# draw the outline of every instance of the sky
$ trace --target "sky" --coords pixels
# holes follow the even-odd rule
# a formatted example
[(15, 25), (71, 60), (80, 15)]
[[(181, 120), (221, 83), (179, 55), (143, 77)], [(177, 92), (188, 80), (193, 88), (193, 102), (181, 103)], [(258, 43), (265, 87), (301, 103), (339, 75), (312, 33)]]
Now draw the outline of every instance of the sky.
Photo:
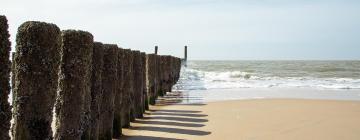
[(56, 24), (61, 30), (70, 29), (84, 30), (93, 33), (95, 41), (106, 43), (117, 44), (121, 47), (153, 53), (155, 45), (159, 46), (159, 53), (183, 57), (183, 46), (187, 45), (189, 52), (188, 57), (192, 60), (355, 60), (360, 60), (360, 1), (356, 0), (55, 0), (1, 0), (0, 9), (0, 15), (6, 15), (9, 21), (9, 27), (13, 51), (15, 46), (15, 38), (17, 29), (23, 22), (31, 20), (36, 21), (42, 21)]

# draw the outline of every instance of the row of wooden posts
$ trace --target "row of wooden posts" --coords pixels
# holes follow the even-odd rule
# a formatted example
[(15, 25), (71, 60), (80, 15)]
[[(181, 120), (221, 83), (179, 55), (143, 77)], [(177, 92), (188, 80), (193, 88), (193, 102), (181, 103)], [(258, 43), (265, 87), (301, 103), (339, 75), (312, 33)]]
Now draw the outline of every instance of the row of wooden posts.
[[(181, 59), (171, 56), (162, 56), (154, 54), (146, 54), (142, 52), (128, 49), (123, 49), (114, 44), (105, 44), (93, 41), (92, 33), (76, 30), (66, 30), (62, 31), (54, 24), (31, 21), (23, 23), (18, 29), (16, 37), (16, 51), (13, 55), (12, 64), (9, 59), (11, 47), (9, 37), (7, 20), (5, 16), (0, 16), (0, 119), (0, 140), (9, 140), (9, 130), (13, 140), (48, 140), (52, 139), (61, 140), (110, 140), (114, 138), (120, 138), (122, 134), (122, 128), (130, 127), (130, 122), (143, 117), (143, 113), (149, 108), (149, 104), (154, 106), (156, 98), (171, 91), (172, 86), (178, 81), (181, 67)], [(10, 92), (10, 87), (13, 87), (13, 97), (12, 112), (8, 99)], [(52, 123), (55, 112), (55, 132), (52, 131)], [(10, 131), (10, 122), (13, 117), (14, 123)], [(10, 73), (12, 73), (11, 86), (9, 85)]]

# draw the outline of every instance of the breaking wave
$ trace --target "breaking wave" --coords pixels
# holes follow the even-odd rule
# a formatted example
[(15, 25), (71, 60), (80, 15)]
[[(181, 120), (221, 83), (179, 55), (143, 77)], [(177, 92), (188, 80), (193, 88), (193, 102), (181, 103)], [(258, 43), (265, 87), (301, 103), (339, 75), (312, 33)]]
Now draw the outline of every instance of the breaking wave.
[(307, 88), (330, 89), (360, 89), (360, 79), (328, 77), (327, 78), (311, 77), (291, 77), (269, 76), (262, 76), (259, 74), (253, 72), (235, 71), (202, 71), (184, 67), (182, 70), (180, 79), (177, 85), (175, 85), (175, 89), (180, 90), (195, 90), (218, 89), (223, 89), (246, 88), (272, 88), (276, 87), (285, 88)]

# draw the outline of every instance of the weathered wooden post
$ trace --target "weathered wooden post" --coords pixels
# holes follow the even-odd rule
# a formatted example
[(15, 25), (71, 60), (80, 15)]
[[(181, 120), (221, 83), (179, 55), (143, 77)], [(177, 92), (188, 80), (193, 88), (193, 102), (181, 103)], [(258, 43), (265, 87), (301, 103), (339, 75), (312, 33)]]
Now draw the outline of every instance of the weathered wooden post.
[(168, 56), (168, 61), (167, 59), (168, 63), (167, 67), (168, 71), (168, 75), (167, 86), (167, 92), (172, 92), (173, 78), (173, 61), (172, 57), (173, 58), (172, 56)]
[(135, 71), (136, 71), (134, 66), (136, 62), (136, 56), (135, 58), (136, 52), (137, 51), (131, 51), (132, 59), (132, 63), (128, 66), (132, 67), (131, 70), (130, 77), (131, 75), (131, 80), (129, 81), (130, 83), (130, 87), (129, 85), (130, 89), (129, 88), (130, 92), (130, 122), (134, 122), (135, 120), (135, 114), (136, 110), (135, 112), (136, 105), (135, 101), (136, 91), (135, 83), (136, 83), (135, 75)]
[(55, 139), (60, 140), (78, 140), (82, 137), (88, 137), (83, 135), (89, 124), (90, 113), (91, 91), (91, 78), (93, 46), (93, 36), (89, 32), (72, 30), (66, 30), (62, 32), (61, 59), (59, 78), (58, 89), (58, 95), (55, 107), (56, 115), (56, 130)]
[(155, 53), (157, 56), (158, 52), (158, 46), (155, 46)]
[(176, 66), (177, 65), (175, 80), (176, 82), (174, 83), (177, 83), (180, 77), (181, 67), (181, 59), (180, 58), (176, 58), (177, 62)]
[(188, 57), (187, 52), (187, 46), (185, 46), (184, 49), (184, 60), (187, 61), (187, 55)]
[(142, 75), (141, 70), (142, 72), (142, 65), (141, 67), (142, 61), (140, 60), (142, 60), (141, 56), (140, 51), (134, 51), (134, 65), (133, 63), (134, 71), (134, 78), (136, 82), (134, 82), (134, 95), (133, 99), (134, 103), (133, 114), (135, 118), (142, 118), (142, 93), (143, 95)]
[(164, 67), (164, 62), (163, 57), (165, 56), (160, 56), (160, 54), (157, 58), (158, 75), (157, 86), (158, 87), (157, 90), (157, 96), (156, 94), (157, 98), (159, 96), (163, 96), (163, 78), (164, 72), (163, 65)]
[(22, 140), (26, 139), (31, 140), (41, 140), (52, 139), (51, 123), (52, 121), (52, 111), (56, 97), (58, 73), (60, 58), (60, 52), (59, 52), (61, 41), (60, 30), (56, 25), (42, 22), (36, 22), (30, 21), (22, 24), (18, 29), (16, 42), (15, 75), (15, 83), (16, 83), (14, 91), (16, 93), (14, 105), (15, 110), (14, 115), (13, 138), (15, 140)]
[(157, 58), (157, 55), (153, 54), (148, 54), (146, 57), (146, 84), (147, 88), (146, 88), (148, 95), (149, 104), (151, 105), (155, 105), (156, 98), (157, 98), (156, 94), (157, 90), (156, 89), (157, 75), (157, 67), (158, 67), (156, 62)]
[(114, 102), (117, 89), (117, 79), (118, 81), (117, 74), (118, 53), (118, 49), (117, 45), (113, 44), (105, 44), (104, 47), (104, 67), (102, 75), (103, 95), (102, 97), (100, 113), (100, 118), (101, 124), (99, 130), (99, 140), (111, 140), (112, 138), (113, 129), (114, 107)]
[(127, 128), (130, 127), (130, 113), (132, 101), (133, 87), (133, 75), (132, 77), (133, 69), (132, 65), (133, 63), (133, 55), (131, 50), (129, 49), (125, 49), (124, 52), (124, 78), (123, 83), (124, 81), (124, 86), (123, 99), (121, 107), (122, 112), (121, 117), (121, 124), (123, 128)]
[[(12, 52), (12, 56), (11, 67), (11, 86), (13, 90), (12, 91), (12, 105), (13, 105), (15, 104), (16, 96), (15, 97), (16, 93), (14, 92), (15, 84), (15, 74), (16, 76), (15, 72), (15, 68), (16, 70), (15, 65), (15, 52)], [(13, 112), (16, 112), (15, 108), (14, 107)]]
[(142, 100), (143, 104), (142, 112), (145, 113), (146, 110), (149, 110), (148, 94), (147, 90), (146, 79), (146, 54), (147, 53), (143, 52), (141, 54), (142, 61), (141, 59), (142, 65), (141, 63), (142, 67), (142, 80), (143, 92), (143, 96)]
[(102, 77), (104, 62), (103, 60), (104, 56), (104, 48), (103, 44), (99, 42), (95, 42), (93, 48), (93, 53), (92, 62), (93, 68), (92, 66), (91, 86), (91, 111), (90, 124), (91, 124), (89, 128), (90, 138), (92, 140), (98, 140), (99, 135), (100, 115), (100, 106), (102, 95)]
[(169, 75), (168, 66), (169, 62), (168, 61), (168, 56), (162, 56), (161, 59), (161, 70), (162, 68), (161, 72), (162, 71), (161, 75), (162, 73), (161, 78), (161, 91), (160, 96), (164, 96), (166, 93), (168, 89), (167, 90), (168, 82), (167, 84), (168, 80), (168, 73)]
[(8, 97), (10, 93), (10, 87), (9, 83), (10, 77), (10, 67), (11, 69), (9, 58), (11, 48), (10, 47), (11, 44), (9, 40), (8, 25), (6, 17), (0, 15), (0, 67), (1, 65), (0, 72), (0, 126), (1, 124), (0, 131), (0, 139), (3, 140), (10, 140), (9, 133), (10, 127), (11, 113), (11, 109), (10, 105), (8, 101)]
[(116, 139), (120, 138), (122, 134), (121, 115), (122, 101), (124, 89), (124, 84), (123, 80), (124, 74), (124, 52), (125, 50), (121, 48), (118, 48), (117, 74), (117, 79), (118, 77), (117, 83), (117, 87), (115, 95), (114, 108), (114, 112), (113, 131), (113, 138), (117, 138)]

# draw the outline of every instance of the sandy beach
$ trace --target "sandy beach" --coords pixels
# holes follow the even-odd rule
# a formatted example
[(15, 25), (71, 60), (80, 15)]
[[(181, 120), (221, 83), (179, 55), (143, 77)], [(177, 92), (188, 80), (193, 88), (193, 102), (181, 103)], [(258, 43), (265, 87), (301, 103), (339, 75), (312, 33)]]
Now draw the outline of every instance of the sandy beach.
[(123, 131), (125, 136), (122, 139), (162, 139), (166, 140), (187, 139), (231, 139), (254, 140), (336, 140), (342, 139), (347, 140), (360, 140), (360, 101), (354, 101), (319, 100), (299, 99), (261, 99), (245, 100), (223, 101), (193, 104), (175, 104), (183, 98), (172, 95), (166, 97), (161, 99), (157, 106), (151, 106), (151, 110), (146, 113), (144, 118), (132, 123), (132, 127)]

